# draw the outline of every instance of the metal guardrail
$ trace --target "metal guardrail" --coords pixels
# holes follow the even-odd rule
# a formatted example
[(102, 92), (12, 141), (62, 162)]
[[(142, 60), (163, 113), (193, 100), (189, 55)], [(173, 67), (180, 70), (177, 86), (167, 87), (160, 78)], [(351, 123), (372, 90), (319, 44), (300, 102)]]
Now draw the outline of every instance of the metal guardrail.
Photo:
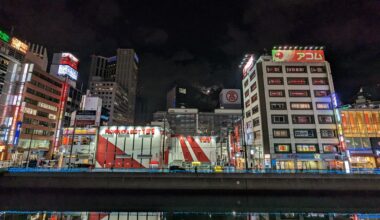
[[(109, 172), (118, 173), (122, 172), (135, 173), (216, 173), (212, 170), (175, 170), (152, 168), (114, 168), (116, 169), (108, 168), (96, 168), (92, 169), (88, 168), (27, 168), (10, 167), (3, 170), (12, 173), (27, 173), (56, 172), (70, 173), (89, 172)], [(264, 170), (225, 170), (222, 172), (217, 172), (220, 173), (239, 173), (262, 174), (267, 174), (265, 173), (274, 174), (338, 174), (342, 175), (351, 174), (369, 174), (380, 175), (380, 169), (351, 169), (349, 173), (339, 170), (277, 170), (268, 169)]]

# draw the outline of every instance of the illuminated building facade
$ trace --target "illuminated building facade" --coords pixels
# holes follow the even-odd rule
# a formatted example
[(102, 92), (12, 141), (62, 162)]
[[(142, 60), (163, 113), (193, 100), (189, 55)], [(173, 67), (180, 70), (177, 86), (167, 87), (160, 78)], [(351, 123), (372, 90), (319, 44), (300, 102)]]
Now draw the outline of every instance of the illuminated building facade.
[(34, 65), (24, 64), (25, 55), (28, 49), (28, 45), (16, 38), (9, 35), (0, 29), (0, 160), (7, 160), (10, 158), (12, 147), (17, 143), (21, 125), (17, 121), (22, 106), (21, 97), (25, 86), (25, 82), (29, 79), (31, 74), (30, 72)]
[(60, 123), (60, 109), (62, 101), (62, 97), (64, 92), (64, 83), (58, 78), (51, 75), (35, 66), (32, 73), (31, 79), (25, 85), (25, 89), (22, 98), (23, 107), (22, 112), (19, 118), (21, 123), (21, 129), (19, 138), (19, 142), (17, 146), (19, 152), (23, 152), (24, 158), (29, 150), (31, 155), (40, 156), (45, 156), (49, 159), (53, 153), (56, 134), (57, 129)]
[(258, 168), (313, 170), (322, 169), (344, 169), (344, 164), (340, 153), (345, 150), (338, 140), (338, 129), (336, 123), (336, 118), (332, 96), (335, 92), (329, 63), (324, 58), (324, 54), (322, 49), (280, 47), (273, 49), (272, 56), (264, 55), (256, 60), (254, 55), (246, 55), (245, 61), (241, 64), (243, 75), (243, 89), (244, 121), (247, 137), (248, 151), (251, 155), (249, 163)]
[(349, 159), (352, 168), (367, 168), (371, 169), (380, 167), (380, 101), (373, 101), (370, 99), (379, 100), (377, 84), (371, 92), (371, 87), (362, 87), (356, 96), (355, 104), (347, 105), (340, 107), (341, 125)]

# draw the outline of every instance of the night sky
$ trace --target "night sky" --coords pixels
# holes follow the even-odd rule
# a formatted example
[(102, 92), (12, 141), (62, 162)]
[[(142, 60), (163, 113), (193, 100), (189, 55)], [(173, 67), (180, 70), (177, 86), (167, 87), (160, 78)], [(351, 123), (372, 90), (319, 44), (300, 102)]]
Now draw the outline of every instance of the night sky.
[(80, 57), (80, 80), (87, 84), (91, 54), (110, 56), (115, 54), (117, 48), (134, 48), (140, 57), (139, 84), (141, 98), (139, 102), (145, 105), (144, 115), (157, 110), (164, 110), (166, 91), (176, 82), (186, 82), (198, 89), (211, 87), (216, 91), (221, 88), (241, 88), (241, 75), (238, 66), (244, 54), (250, 52), (260, 55), (266, 47), (269, 52), (273, 45), (321, 45), (326, 47), (326, 58), (331, 64), (335, 87), (343, 102), (349, 102), (360, 86), (380, 83), (380, 1), (339, 0), (327, 1), (302, 0), (298, 1), (285, 0), (281, 1), (198, 0), (122, 1), (75, 1), (2, 0), (0, 4), (0, 29), (8, 31), (13, 26), (15, 35), (25, 40), (46, 46), (50, 55), (54, 52), (69, 51)]

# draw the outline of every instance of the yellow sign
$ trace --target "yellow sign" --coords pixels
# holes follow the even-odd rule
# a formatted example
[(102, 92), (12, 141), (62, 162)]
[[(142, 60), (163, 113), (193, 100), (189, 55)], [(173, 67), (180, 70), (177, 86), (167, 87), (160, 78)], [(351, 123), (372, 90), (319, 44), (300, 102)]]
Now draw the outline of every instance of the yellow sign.
[(23, 53), (26, 53), (27, 52), (29, 47), (28, 45), (24, 43), (20, 40), (14, 37), (13, 37), (11, 41), (11, 46)]

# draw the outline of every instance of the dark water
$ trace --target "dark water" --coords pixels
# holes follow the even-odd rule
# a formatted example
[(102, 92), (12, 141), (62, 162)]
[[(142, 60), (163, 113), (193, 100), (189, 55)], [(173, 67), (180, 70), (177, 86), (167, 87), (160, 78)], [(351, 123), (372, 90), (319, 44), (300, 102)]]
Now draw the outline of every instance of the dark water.
[(42, 211), (38, 212), (24, 212), (9, 211), (0, 213), (0, 219), (5, 220), (17, 220), (21, 219), (36, 220), (170, 220), (174, 219), (183, 220), (191, 220), (195, 219), (206, 220), (228, 220), (233, 219), (240, 220), (347, 220), (370, 220), (380, 219), (380, 214), (373, 213), (369, 214), (363, 213), (319, 213), (315, 212), (299, 213), (295, 213), (289, 212), (285, 213), (277, 212), (266, 213), (252, 212), (195, 212), (46, 212)]

